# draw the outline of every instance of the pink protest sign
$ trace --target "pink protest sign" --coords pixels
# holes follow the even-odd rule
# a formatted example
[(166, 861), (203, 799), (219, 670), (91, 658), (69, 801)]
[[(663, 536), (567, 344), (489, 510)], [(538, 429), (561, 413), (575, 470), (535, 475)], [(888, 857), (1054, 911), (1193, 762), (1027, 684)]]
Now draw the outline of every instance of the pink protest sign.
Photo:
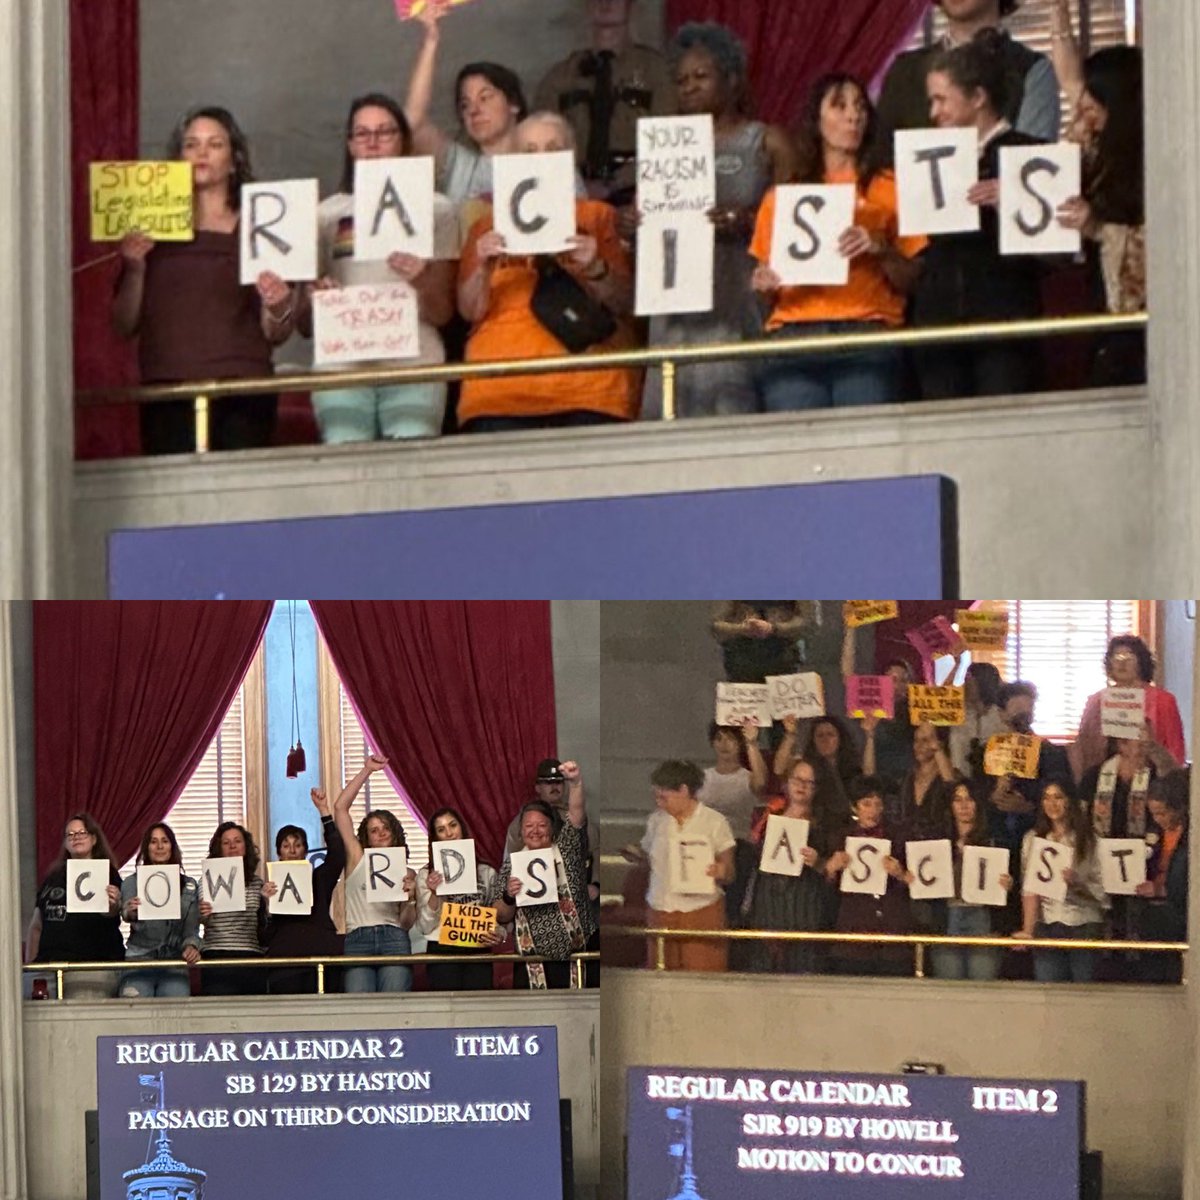
[(944, 654), (956, 654), (962, 649), (962, 641), (947, 617), (939, 615), (918, 628), (907, 632), (905, 637), (921, 654), (923, 658), (928, 659)]
[(881, 718), (892, 719), (894, 715), (894, 685), (891, 676), (865, 676), (855, 675), (846, 677), (846, 710), (849, 717), (861, 719), (870, 714)]

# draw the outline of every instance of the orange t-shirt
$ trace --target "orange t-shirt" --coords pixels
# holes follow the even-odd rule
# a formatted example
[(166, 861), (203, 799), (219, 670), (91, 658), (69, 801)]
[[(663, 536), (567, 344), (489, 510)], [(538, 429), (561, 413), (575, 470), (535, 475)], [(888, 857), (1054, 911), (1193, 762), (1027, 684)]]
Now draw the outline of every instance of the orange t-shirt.
[(1164, 831), (1161, 836), (1162, 844), (1157, 866), (1157, 873), (1153, 882), (1164, 888), (1171, 860), (1179, 845), (1182, 836), (1183, 828), (1182, 824), (1170, 831)]
[[(897, 327), (903, 323), (905, 298), (891, 286), (876, 256), (864, 253), (851, 261), (848, 283), (844, 286), (816, 285), (782, 287), (766, 325), (769, 331), (791, 323), (839, 321), (874, 321)], [(875, 174), (865, 192), (858, 192), (854, 222), (874, 235), (882, 237), (908, 259), (916, 256), (928, 245), (925, 237), (900, 238), (898, 231), (898, 207), (895, 178), (891, 171)], [(775, 189), (766, 195), (759, 209), (750, 253), (761, 262), (769, 264), (775, 207)], [(831, 184), (856, 183), (854, 171), (831, 173), (824, 182)]]
[[(540, 416), (579, 410), (599, 412), (626, 419), (635, 418), (639, 401), (638, 372), (624, 368), (464, 381), (458, 408), (460, 426), (482, 416)], [(472, 331), (464, 353), (467, 362), (558, 356), (566, 354), (564, 347), (532, 314), (531, 304), (538, 276), (529, 258), (500, 258), (492, 270), (488, 312)], [(577, 230), (597, 238), (598, 252), (612, 274), (629, 278), (632, 273), (629, 257), (617, 233), (614, 209), (600, 201), (577, 201)], [(473, 224), (460, 258), (460, 280), (467, 278), (478, 267), (477, 241), (494, 226), (490, 213)], [(631, 323), (619, 320), (617, 332), (606, 342), (592, 348), (597, 352), (634, 346)]]

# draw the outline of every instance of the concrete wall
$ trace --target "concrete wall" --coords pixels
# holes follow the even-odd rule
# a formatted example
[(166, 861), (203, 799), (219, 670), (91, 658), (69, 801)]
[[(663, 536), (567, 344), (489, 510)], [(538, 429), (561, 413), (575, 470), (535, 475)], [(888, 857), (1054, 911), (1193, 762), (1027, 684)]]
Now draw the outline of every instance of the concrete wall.
[[(279, 449), (180, 461), (148, 459), (78, 464), (75, 469), (73, 586), (80, 599), (105, 595), (107, 537), (113, 530), (438, 508), (946, 473), (958, 483), (961, 593), (980, 595), (1109, 597), (1129, 594), (1155, 575), (1154, 526), (1147, 505), (1113, 503), (1112, 479), (1121, 478), (1123, 495), (1147, 495), (1151, 487), (1151, 420), (1146, 393), (1137, 390), (820, 412), (777, 417), (725, 418), (592, 429), (440, 439), (432, 444)], [(700, 531), (696, 537), (749, 536), (761, 542), (763, 554), (788, 554), (787, 517), (775, 529)], [(795, 563), (795, 594), (820, 595), (824, 588)], [(853, 562), (853, 530), (840, 535)], [(714, 566), (714, 596), (726, 591)]]
[[(605, 1160), (616, 1167), (623, 1148), (626, 1067), (639, 1065), (890, 1073), (909, 1060), (939, 1062), (953, 1075), (1082, 1079), (1087, 1083), (1088, 1143), (1104, 1153), (1104, 1195), (1111, 1200), (1167, 1200), (1180, 1195), (1185, 1134), (1186, 1073), (1179, 1067), (1187, 1019), (1183, 989), (1020, 984), (988, 985), (941, 983), (933, 980), (863, 981), (755, 976), (682, 976), (608, 969), (604, 976), (602, 1092)], [(603, 1179), (602, 1200), (621, 1200), (623, 1165)]]
[[(257, 174), (263, 179), (319, 176), (326, 191), (332, 188), (340, 174), (343, 124), (350, 99), (376, 89), (403, 99), (421, 33), (418, 23), (398, 24), (389, 0), (206, 0), (143, 0), (141, 5), (142, 147), (144, 156), (157, 157), (180, 114), (202, 102), (230, 107), (249, 136)], [(586, 41), (584, 0), (479, 0), (444, 19), (436, 92), (436, 117), (446, 130), (456, 128), (451, 87), (458, 68), (468, 61), (488, 59), (516, 69), (531, 94), (547, 68)], [(636, 31), (642, 41), (658, 42), (662, 26), (663, 0), (639, 0)]]
[(226, 998), (210, 1000), (26, 1004), (24, 1013), (25, 1109), (29, 1137), (29, 1200), (80, 1200), (85, 1194), (84, 1112), (97, 1106), (95, 1039), (100, 1036), (261, 1031), (265, 1032), (547, 1025), (557, 1026), (561, 1096), (572, 1101), (576, 1177), (580, 1200), (596, 1200), (600, 1170), (599, 1117), (597, 1085), (599, 1000), (598, 993), (553, 993), (531, 998), (528, 993), (489, 993), (478, 999), (465, 994), (411, 994), (402, 998), (273, 997), (270, 1001)]

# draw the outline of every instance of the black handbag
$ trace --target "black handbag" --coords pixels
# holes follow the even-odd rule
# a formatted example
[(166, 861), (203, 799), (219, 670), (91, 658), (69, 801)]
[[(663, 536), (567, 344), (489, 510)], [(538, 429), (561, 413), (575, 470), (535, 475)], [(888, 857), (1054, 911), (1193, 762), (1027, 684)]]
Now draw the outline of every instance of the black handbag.
[(531, 301), (531, 311), (540, 324), (571, 353), (579, 353), (612, 337), (618, 327), (613, 314), (597, 300), (564, 268), (553, 257), (539, 256), (537, 260), (538, 279)]

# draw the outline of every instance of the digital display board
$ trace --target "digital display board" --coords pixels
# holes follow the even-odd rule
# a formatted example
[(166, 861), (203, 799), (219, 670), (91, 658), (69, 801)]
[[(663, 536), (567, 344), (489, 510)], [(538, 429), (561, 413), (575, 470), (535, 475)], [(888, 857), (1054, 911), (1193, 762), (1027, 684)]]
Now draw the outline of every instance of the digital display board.
[(634, 1068), (628, 1073), (627, 1156), (628, 1200), (794, 1200), (797, 1196), (818, 1200), (933, 1200), (1078, 1200), (1084, 1136), (1084, 1085), (1080, 1082), (961, 1078), (929, 1075), (876, 1076), (670, 1068)]
[[(958, 594), (957, 492), (951, 480), (936, 475), (662, 494), (116, 531), (109, 538), (108, 586), (110, 599), (270, 599), (294, 594), (316, 599), (520, 599), (570, 596), (576, 599), (724, 599), (729, 580), (738, 579), (740, 595), (792, 595), (799, 581), (819, 580), (824, 595), (896, 595), (911, 599), (937, 599)], [(749, 531), (751, 537), (725, 537), (725, 530)], [(777, 540), (786, 553), (768, 552)]]
[(487, 1196), (493, 1200), (562, 1199), (562, 1168), (556, 1031), (555, 1027), (213, 1034), (98, 1038), (100, 1200), (139, 1200), (156, 1196), (222, 1198), (287, 1197), (291, 1200), (329, 1200), (346, 1195)]

